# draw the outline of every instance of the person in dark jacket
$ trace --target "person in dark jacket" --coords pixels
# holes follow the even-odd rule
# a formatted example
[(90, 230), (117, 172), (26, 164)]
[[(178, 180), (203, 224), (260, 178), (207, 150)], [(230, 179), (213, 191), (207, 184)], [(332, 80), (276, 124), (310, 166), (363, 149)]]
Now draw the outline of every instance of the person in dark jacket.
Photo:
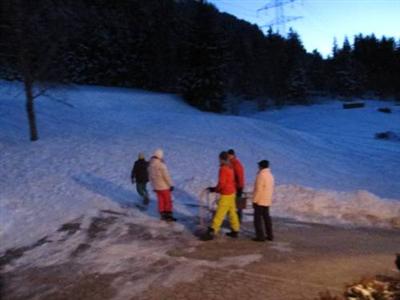
[(132, 184), (136, 184), (136, 189), (138, 193), (143, 199), (143, 204), (148, 206), (149, 202), (149, 198), (147, 188), (147, 184), (149, 180), (148, 170), (148, 166), (149, 164), (145, 159), (145, 157), (143, 153), (139, 153), (137, 162), (136, 160), (135, 162), (131, 173), (131, 178)]

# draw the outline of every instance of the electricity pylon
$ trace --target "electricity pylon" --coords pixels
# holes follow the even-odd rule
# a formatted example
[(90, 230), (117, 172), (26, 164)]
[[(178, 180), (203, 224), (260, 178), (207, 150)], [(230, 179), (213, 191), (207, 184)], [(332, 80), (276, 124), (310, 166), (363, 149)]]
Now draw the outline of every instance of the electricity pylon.
[(284, 9), (285, 5), (295, 2), (299, 0), (271, 0), (271, 2), (265, 5), (261, 8), (256, 11), (259, 12), (263, 10), (269, 11), (267, 10), (275, 9), (275, 19), (270, 23), (263, 26), (262, 27), (275, 27), (278, 33), (282, 35), (286, 35), (286, 23), (297, 20), (303, 18), (302, 16), (286, 16), (284, 12)]

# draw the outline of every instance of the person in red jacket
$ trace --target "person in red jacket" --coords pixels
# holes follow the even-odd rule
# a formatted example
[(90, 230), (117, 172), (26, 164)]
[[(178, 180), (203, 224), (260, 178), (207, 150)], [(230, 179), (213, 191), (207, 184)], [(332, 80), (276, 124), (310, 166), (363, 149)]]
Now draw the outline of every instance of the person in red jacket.
[(234, 151), (235, 150), (232, 149), (228, 150), (228, 154), (229, 160), (233, 168), (235, 176), (236, 192), (236, 197), (237, 213), (239, 218), (240, 224), (242, 220), (242, 211), (246, 206), (246, 200), (242, 198), (243, 191), (245, 184), (245, 179), (244, 168), (242, 164), (236, 156)]
[(227, 235), (233, 238), (237, 238), (240, 229), (240, 225), (236, 209), (236, 201), (235, 203), (236, 189), (235, 178), (233, 169), (230, 164), (227, 152), (224, 151), (219, 154), (220, 166), (218, 183), (216, 187), (208, 187), (209, 192), (218, 192), (221, 196), (219, 200), (217, 209), (211, 226), (202, 238), (205, 241), (214, 239), (215, 234), (219, 231), (225, 217), (228, 213), (231, 227), (231, 232), (227, 233)]

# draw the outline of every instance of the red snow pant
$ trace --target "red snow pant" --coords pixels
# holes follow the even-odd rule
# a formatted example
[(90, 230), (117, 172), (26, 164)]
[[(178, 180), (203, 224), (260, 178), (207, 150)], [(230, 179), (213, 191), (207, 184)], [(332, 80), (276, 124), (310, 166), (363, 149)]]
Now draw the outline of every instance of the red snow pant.
[(160, 213), (167, 212), (172, 212), (173, 207), (172, 203), (172, 199), (171, 192), (168, 188), (168, 190), (159, 190), (155, 191), (157, 196), (158, 202), (158, 208)]

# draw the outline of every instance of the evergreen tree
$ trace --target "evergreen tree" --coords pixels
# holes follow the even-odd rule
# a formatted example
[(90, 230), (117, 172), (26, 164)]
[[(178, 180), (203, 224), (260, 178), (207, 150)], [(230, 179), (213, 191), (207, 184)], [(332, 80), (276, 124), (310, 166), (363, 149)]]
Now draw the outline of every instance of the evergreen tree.
[(287, 59), (286, 65), (284, 69), (285, 73), (284, 73), (286, 85), (285, 88), (285, 97), (289, 102), (296, 103), (306, 103), (307, 99), (308, 89), (305, 67), (306, 52), (298, 34), (291, 29), (290, 29), (286, 43), (286, 47)]
[(347, 98), (350, 98), (359, 95), (360, 89), (360, 81), (357, 77), (356, 66), (352, 56), (352, 49), (349, 41), (347, 36), (344, 41), (342, 49), (337, 49), (333, 58), (334, 66), (334, 81), (333, 83), (335, 92), (340, 96)]
[(293, 103), (300, 104), (304, 104), (308, 103), (308, 88), (305, 68), (300, 65), (293, 69), (291, 74), (289, 78), (287, 96), (288, 101)]
[(400, 41), (398, 41), (397, 46), (395, 52), (395, 62), (394, 64), (396, 69), (395, 72), (394, 76), (395, 80), (395, 93), (394, 91), (396, 102), (397, 100), (400, 104)]
[(307, 77), (311, 90), (315, 92), (321, 92), (327, 90), (327, 75), (328, 69), (327, 71), (326, 63), (319, 52), (315, 49), (312, 53), (307, 56), (307, 66), (306, 70), (307, 72)]
[(220, 32), (218, 32), (217, 13), (214, 7), (208, 4), (198, 3), (193, 20), (191, 33), (186, 51), (187, 69), (181, 80), (182, 94), (184, 98), (188, 103), (205, 111), (220, 112), (224, 110), (224, 101), (225, 95), (223, 79), (224, 67), (224, 58)]
[(274, 100), (275, 105), (282, 106), (285, 102), (286, 84), (288, 75), (287, 72), (287, 67), (288, 61), (286, 49), (286, 40), (282, 36), (278, 34), (273, 32), (270, 27), (265, 38), (265, 64), (263, 65), (265, 76), (265, 88), (267, 95)]

